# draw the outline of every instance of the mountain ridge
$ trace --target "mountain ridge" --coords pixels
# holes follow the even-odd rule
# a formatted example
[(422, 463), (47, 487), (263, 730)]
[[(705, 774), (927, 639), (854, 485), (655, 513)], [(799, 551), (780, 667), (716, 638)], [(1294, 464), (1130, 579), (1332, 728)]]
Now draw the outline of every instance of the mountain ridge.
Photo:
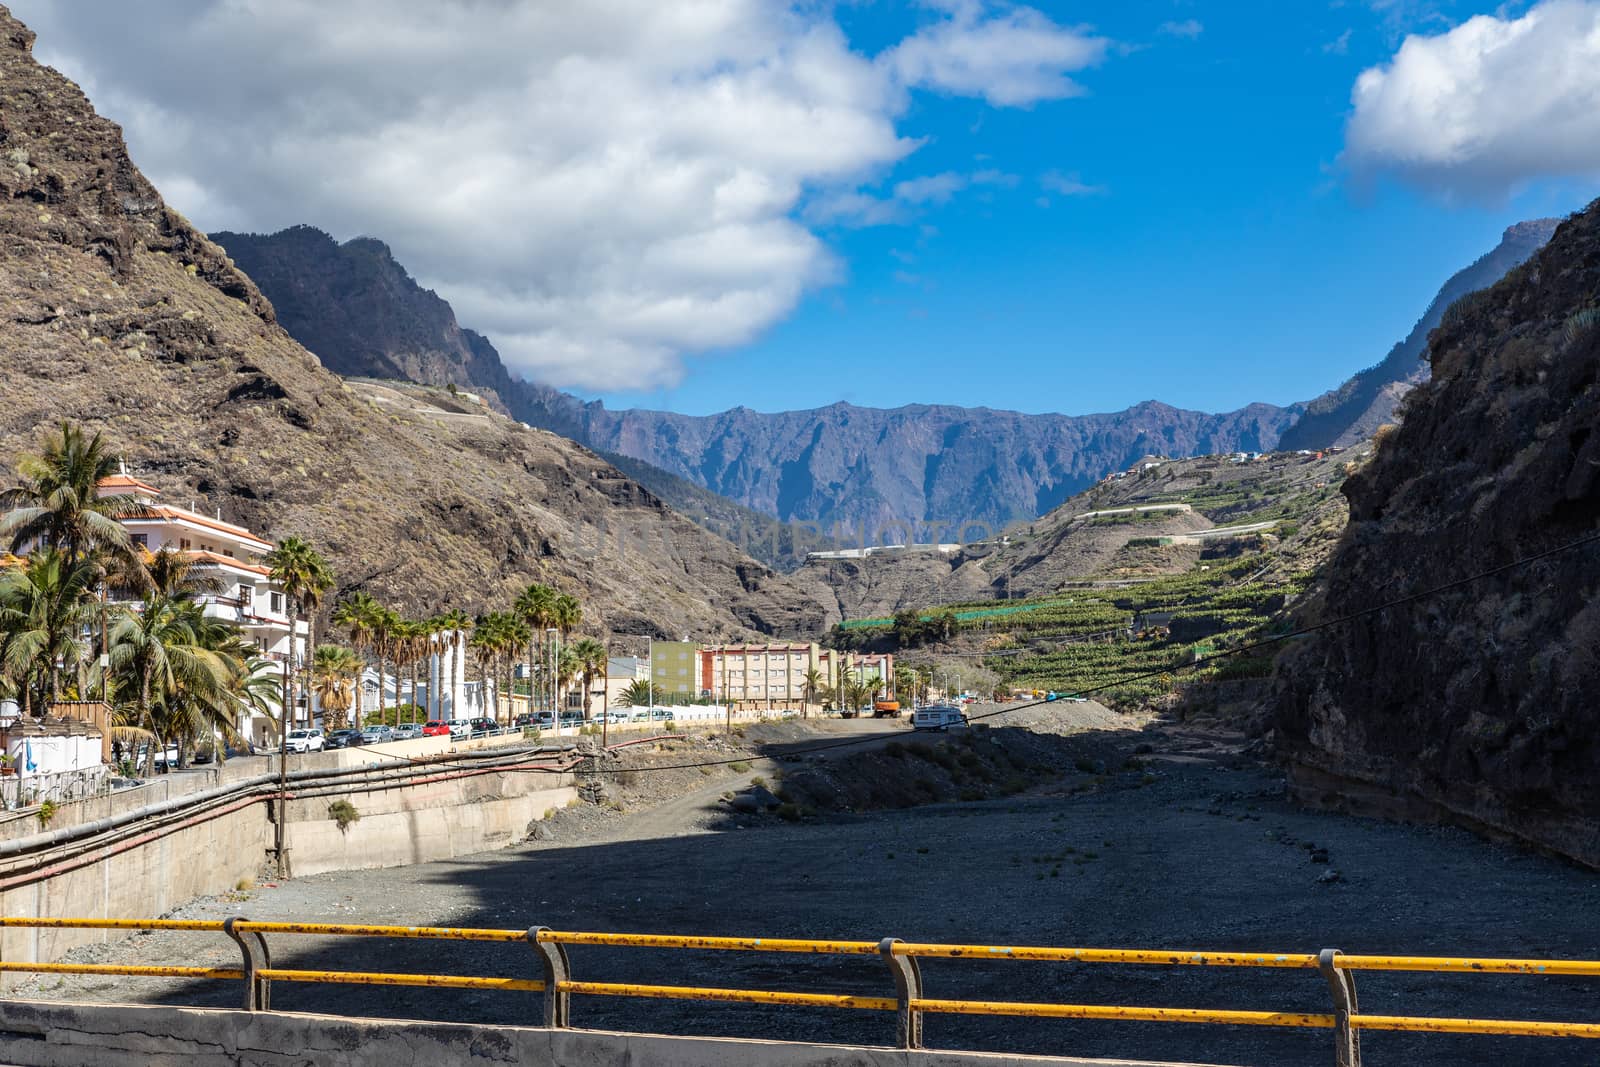
[(1397, 406), (1410, 389), (1428, 377), (1429, 368), (1425, 360), (1429, 334), (1438, 326), (1449, 307), (1463, 297), (1491, 286), (1545, 245), (1561, 220), (1542, 217), (1517, 223), (1507, 228), (1496, 247), (1446, 280), (1408, 336), (1396, 344), (1382, 361), (1357, 373), (1339, 386), (1306, 403), (1304, 414), (1284, 435), (1279, 445), (1287, 449), (1319, 449), (1331, 446), (1348, 446), (1371, 435), (1381, 425), (1395, 421)]
[(592, 628), (677, 635), (687, 626), (710, 635), (813, 632), (821, 623), (820, 610), (784, 579), (691, 523), (585, 448), (487, 412), (459, 410), (452, 400), (360, 387), (331, 373), (282, 328), (272, 305), (223, 252), (168, 205), (130, 159), (119, 127), (97, 114), (79, 87), (32, 57), (33, 33), (0, 5), (0, 146), (0, 312), (7, 343), (0, 352), (9, 401), (0, 411), (0, 452), (9, 457), (38, 448), (42, 431), (66, 419), (105, 433), (137, 472), (176, 499), (193, 493), (227, 518), (271, 536), (302, 534), (332, 560), (341, 592), (365, 588), (409, 611), (499, 608), (531, 579), (549, 581), (585, 599)]

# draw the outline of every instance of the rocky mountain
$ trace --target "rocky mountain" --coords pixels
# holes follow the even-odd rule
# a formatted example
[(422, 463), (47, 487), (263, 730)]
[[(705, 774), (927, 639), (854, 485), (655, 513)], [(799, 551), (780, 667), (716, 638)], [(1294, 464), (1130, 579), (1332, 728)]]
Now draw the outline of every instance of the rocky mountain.
[[(338, 374), (413, 380), (491, 392), (517, 419), (572, 438), (600, 452), (650, 465), (630, 467), (630, 473), (689, 515), (713, 505), (650, 470), (654, 467), (768, 517), (813, 525), (810, 534), (761, 526), (746, 516), (725, 515), (720, 527), (751, 546), (778, 540), (825, 541), (820, 531), (910, 521), (998, 525), (1039, 515), (1105, 474), (1146, 453), (1187, 454), (1272, 447), (1299, 411), (1260, 404), (1218, 416), (1149, 402), (1118, 413), (1075, 417), (924, 405), (888, 410), (841, 405), (766, 415), (743, 408), (703, 417), (644, 410), (612, 411), (553, 389), (512, 378), (486, 338), (458, 325), (448, 303), (416, 285), (381, 242), (363, 238), (342, 244), (304, 225), (270, 235), (212, 234), (277, 307), (283, 325)], [(792, 554), (766, 558), (787, 564)]]
[(1424, 361), (1429, 333), (1438, 326), (1447, 309), (1462, 297), (1490, 287), (1545, 245), (1560, 220), (1545, 218), (1521, 222), (1506, 229), (1497, 247), (1450, 278), (1443, 286), (1406, 338), (1394, 346), (1382, 362), (1357, 374), (1339, 386), (1306, 404), (1303, 416), (1285, 432), (1279, 444), (1284, 449), (1319, 449), (1332, 445), (1347, 446), (1372, 435), (1383, 424), (1396, 421), (1396, 407), (1409, 390), (1428, 377), (1428, 364)]
[[(0, 456), (16, 457), (58, 420), (76, 420), (107, 433), (135, 471), (181, 501), (190, 497), (266, 534), (304, 534), (330, 556), (343, 589), (365, 587), (412, 610), (499, 605), (518, 586), (539, 577), (583, 596), (595, 623), (622, 632), (729, 634), (804, 632), (820, 625), (820, 609), (784, 578), (691, 523), (590, 451), (439, 391), (350, 384), (329, 371), (278, 324), (272, 305), (220, 249), (169, 208), (129, 158), (118, 127), (96, 114), (78, 87), (32, 58), (33, 33), (0, 7), (0, 363), (7, 385), (0, 420)], [(429, 357), (419, 348), (394, 364), (420, 373)]]
[[(1117, 413), (1077, 416), (1034, 414), (940, 405), (917, 405), (885, 410), (840, 403), (825, 408), (766, 414), (742, 408), (702, 417), (643, 410), (611, 411), (592, 403), (573, 415), (582, 423), (581, 439), (600, 449), (640, 457), (753, 508), (786, 520), (814, 523), (842, 538), (882, 543), (878, 530), (904, 529), (907, 523), (949, 531), (971, 524), (996, 530), (1012, 521), (1036, 517), (1107, 474), (1149, 453), (1180, 456), (1272, 448), (1299, 411), (1258, 404), (1220, 415), (1183, 410), (1151, 400)], [(916, 540), (950, 539), (936, 533)]]
[[(331, 371), (348, 377), (396, 380), (471, 390), (515, 418), (574, 439), (582, 436), (581, 404), (564, 393), (511, 376), (489, 339), (458, 324), (452, 307), (436, 293), (417, 284), (382, 241), (363, 237), (340, 243), (314, 226), (295, 226), (270, 235), (218, 232), (210, 235), (270, 299), (282, 326)], [(686, 516), (768, 564), (788, 571), (802, 563), (806, 549), (824, 541), (802, 529), (795, 529), (632, 456), (604, 452), (602, 456)]]
[(1456, 819), (1600, 866), (1600, 659), (1600, 545), (1563, 547), (1600, 530), (1600, 202), (1560, 225), (1545, 248), (1490, 289), (1460, 300), (1445, 313), (1428, 346), (1432, 378), (1412, 391), (1399, 427), (1379, 435), (1374, 459), (1345, 482), (1351, 520), (1302, 617), (1305, 622), (1334, 619), (1441, 586), (1444, 591), (1358, 618), (1300, 641), (1278, 661), (1277, 740), (1301, 795), (1366, 811)]

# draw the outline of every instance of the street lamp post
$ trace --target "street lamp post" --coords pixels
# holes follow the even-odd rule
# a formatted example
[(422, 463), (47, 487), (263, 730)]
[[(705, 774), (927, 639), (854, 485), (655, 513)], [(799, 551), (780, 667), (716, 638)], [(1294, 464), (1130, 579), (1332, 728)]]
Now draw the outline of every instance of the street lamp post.
[(561, 717), (557, 694), (556, 667), (558, 656), (555, 642), (559, 631), (552, 627), (545, 630), (549, 671), (547, 677), (552, 707), (553, 725), (556, 736), (560, 738)]

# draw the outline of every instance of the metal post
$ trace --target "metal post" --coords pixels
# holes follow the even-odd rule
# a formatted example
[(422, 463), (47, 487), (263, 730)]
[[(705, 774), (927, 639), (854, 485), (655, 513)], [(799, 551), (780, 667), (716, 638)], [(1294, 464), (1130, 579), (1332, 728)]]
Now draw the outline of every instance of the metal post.
[(539, 941), (539, 934), (550, 931), (548, 927), (532, 927), (526, 933), (526, 938), (540, 955), (545, 986), (544, 995), (544, 1025), (548, 1028), (566, 1028), (569, 1024), (569, 1010), (570, 994), (561, 989), (561, 984), (570, 979), (570, 963), (564, 948), (560, 943)]
[(270, 1010), (270, 979), (257, 978), (257, 971), (271, 967), (270, 953), (263, 935), (253, 931), (240, 932), (235, 929), (235, 924), (250, 921), (244, 917), (236, 916), (225, 920), (223, 924), (225, 932), (239, 947), (242, 953), (245, 976), (244, 1010), (252, 1012)]
[(1361, 1067), (1359, 1036), (1349, 1019), (1359, 1011), (1353, 973), (1337, 967), (1338, 949), (1325, 949), (1318, 956), (1319, 969), (1328, 983), (1334, 1004), (1335, 1067)]
[(914, 957), (895, 955), (892, 947), (901, 941), (897, 938), (887, 937), (879, 943), (879, 952), (893, 974), (899, 1006), (897, 1013), (897, 1046), (903, 1049), (916, 1049), (922, 1047), (922, 1012), (913, 1008), (911, 1002), (922, 998), (923, 991), (919, 965)]

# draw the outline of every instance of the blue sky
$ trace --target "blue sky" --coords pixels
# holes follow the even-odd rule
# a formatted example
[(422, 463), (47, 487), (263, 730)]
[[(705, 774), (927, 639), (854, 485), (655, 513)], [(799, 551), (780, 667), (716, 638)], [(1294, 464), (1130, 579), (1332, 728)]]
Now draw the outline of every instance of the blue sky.
[(644, 0), (141, 0), (9, 0), (39, 36), (35, 54), (80, 82), (100, 110), (123, 125), (134, 159), (173, 205), (203, 229), (268, 232), (299, 224), (385, 240), (414, 277), (452, 302), (460, 322), (489, 336), (515, 373), (609, 403), (690, 411), (939, 402), (1070, 413), (1115, 410), (1148, 398), (1205, 410), (1308, 399), (1385, 356), (1448, 276), (1494, 246), (1508, 223), (1577, 210), (1600, 188), (1600, 0), (1351, 0), (1216, 2), (1173, 0), (703, 0), (693, 5)]
[[(1340, 161), (1354, 81), (1362, 70), (1391, 58), (1404, 31), (1436, 32), (1491, 4), (1371, 8), (1365, 4), (1146, 2), (1037, 5), (1062, 24), (1084, 23), (1129, 48), (1078, 76), (1088, 95), (1002, 111), (979, 101), (918, 92), (900, 129), (926, 143), (884, 175), (882, 188), (914, 175), (999, 171), (1017, 182), (967, 187), (893, 225), (821, 229), (843, 272), (837, 283), (813, 290), (791, 316), (737, 350), (691, 358), (680, 386), (648, 392), (588, 391), (614, 407), (648, 406), (702, 414), (741, 404), (760, 410), (815, 406), (839, 400), (875, 406), (933, 402), (1073, 413), (1113, 410), (1147, 398), (1207, 410), (1306, 400), (1381, 358), (1409, 330), (1445, 278), (1494, 246), (1505, 226), (1521, 219), (1576, 210), (1598, 192), (1594, 182), (1541, 180), (1511, 192), (1468, 197), (1417, 187), (1387, 176), (1354, 179)], [(903, 34), (907, 12), (877, 6), (846, 12), (851, 43), (866, 46)], [(1068, 197), (1040, 185), (1051, 171), (1096, 189)]]

